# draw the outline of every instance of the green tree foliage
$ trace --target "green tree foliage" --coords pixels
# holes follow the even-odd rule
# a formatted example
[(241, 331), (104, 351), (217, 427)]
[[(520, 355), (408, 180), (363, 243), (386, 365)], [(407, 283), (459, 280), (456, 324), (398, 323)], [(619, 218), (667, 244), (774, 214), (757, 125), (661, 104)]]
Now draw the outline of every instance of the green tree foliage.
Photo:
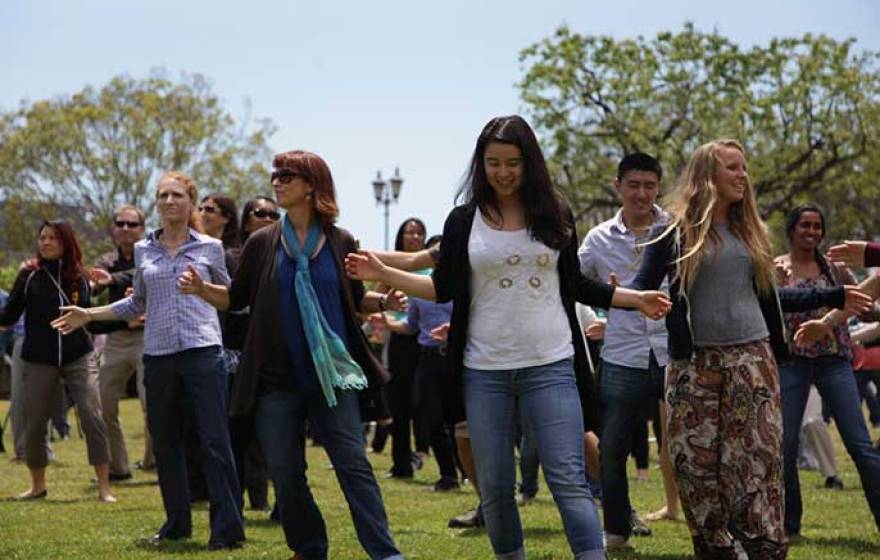
[(519, 56), (525, 74), (518, 86), (533, 122), (544, 138), (555, 179), (571, 199), (580, 220), (589, 224), (608, 217), (618, 203), (611, 185), (621, 156), (637, 150), (657, 155), (665, 167), (667, 191), (695, 148), (705, 142), (726, 136), (741, 140), (747, 151), (752, 179), (764, 217), (776, 223), (780, 215), (806, 199), (823, 204), (830, 213), (829, 236), (839, 238), (880, 232), (880, 218), (875, 201), (880, 190), (880, 78), (877, 53), (855, 52), (854, 40), (838, 41), (819, 35), (774, 39), (766, 45), (744, 48), (716, 33), (702, 33), (688, 23), (680, 33), (663, 32), (655, 37), (617, 40), (606, 36), (584, 36), (562, 26), (551, 36), (523, 50)]
[(44, 209), (46, 204), (77, 208), (96, 230), (107, 231), (115, 207), (123, 203), (133, 203), (150, 215), (155, 205), (154, 189), (157, 179), (165, 170), (178, 169), (194, 177), (202, 195), (215, 190), (239, 199), (266, 191), (268, 187), (268, 165), (272, 156), (266, 142), (275, 129), (271, 121), (247, 118), (237, 121), (222, 105), (207, 79), (199, 74), (187, 75), (174, 82), (159, 70), (144, 80), (119, 75), (98, 90), (90, 86), (74, 94), (35, 102), (23, 101), (18, 109), (0, 115), (0, 199), (5, 201), (2, 218), (11, 242), (17, 241), (15, 234), (23, 225), (9, 221), (25, 221), (24, 231), (32, 230), (34, 216), (20, 211), (22, 207)]

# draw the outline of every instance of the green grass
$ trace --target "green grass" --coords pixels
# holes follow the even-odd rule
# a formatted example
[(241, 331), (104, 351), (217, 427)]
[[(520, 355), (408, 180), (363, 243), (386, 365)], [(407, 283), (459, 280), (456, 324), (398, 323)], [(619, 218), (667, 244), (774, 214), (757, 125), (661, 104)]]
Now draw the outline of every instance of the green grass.
[[(89, 482), (94, 473), (86, 463), (85, 442), (77, 437), (54, 444), (58, 459), (47, 469), (49, 495), (46, 501), (17, 503), (8, 498), (28, 488), (29, 479), (26, 467), (0, 456), (0, 559), (60, 558), (67, 559), (122, 558), (286, 558), (291, 555), (284, 542), (280, 526), (270, 523), (265, 513), (246, 511), (247, 545), (241, 551), (214, 553), (206, 551), (208, 510), (200, 504), (194, 511), (194, 534), (192, 540), (155, 547), (142, 542), (162, 524), (164, 515), (155, 475), (137, 472), (133, 481), (116, 485), (117, 504), (100, 504), (95, 500), (96, 490)], [(477, 500), (471, 488), (439, 495), (427, 490), (438, 475), (432, 459), (411, 483), (380, 478), (390, 465), (389, 452), (370, 456), (380, 481), (393, 532), (401, 550), (409, 559), (484, 559), (493, 557), (487, 537), (482, 530), (450, 530), (445, 526), (448, 518), (474, 506)], [(792, 547), (789, 559), (875, 559), (880, 557), (879, 537), (862, 494), (857, 473), (838, 441), (841, 475), (847, 488), (843, 491), (822, 490), (820, 474), (812, 472), (801, 473), (805, 505), (804, 540)], [(331, 559), (360, 559), (366, 557), (358, 544), (345, 501), (321, 448), (308, 449), (310, 483), (328, 524)], [(542, 560), (571, 558), (557, 512), (543, 482), (536, 501), (521, 509), (529, 558)], [(632, 539), (633, 551), (611, 553), (611, 558), (668, 560), (689, 558), (692, 549), (685, 523), (653, 523), (654, 537)], [(662, 494), (659, 471), (652, 468), (650, 481), (630, 483), (634, 506), (643, 513), (661, 506)], [(131, 457), (137, 458), (143, 447), (141, 419), (137, 400), (125, 400), (121, 406)], [(5, 415), (9, 402), (0, 402), (0, 419)], [(9, 458), (10, 433), (5, 438)]]

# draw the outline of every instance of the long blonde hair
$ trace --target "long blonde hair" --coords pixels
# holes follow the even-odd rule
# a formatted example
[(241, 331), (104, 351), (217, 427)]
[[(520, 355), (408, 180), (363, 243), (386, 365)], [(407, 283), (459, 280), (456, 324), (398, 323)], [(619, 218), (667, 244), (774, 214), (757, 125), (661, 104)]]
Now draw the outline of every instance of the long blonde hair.
[(204, 233), (204, 229), (198, 209), (199, 200), (197, 187), (193, 179), (187, 175), (179, 171), (172, 170), (164, 173), (159, 179), (157, 186), (157, 196), (158, 194), (158, 185), (167, 180), (172, 180), (183, 186), (186, 191), (191, 203), (191, 207), (188, 222), (189, 227), (200, 233)]
[[(676, 272), (673, 280), (679, 280), (684, 290), (689, 289), (695, 280), (709, 238), (715, 243), (721, 243), (720, 238), (712, 227), (713, 214), (718, 200), (717, 187), (714, 180), (721, 161), (718, 154), (722, 148), (735, 148), (745, 156), (744, 148), (738, 141), (730, 139), (719, 139), (700, 146), (693, 154), (688, 164), (680, 176), (667, 208), (671, 218), (670, 224), (657, 240), (670, 235), (680, 235), (680, 252), (675, 262)], [(728, 214), (728, 223), (731, 232), (744, 242), (751, 257), (756, 284), (760, 293), (767, 294), (776, 288), (770, 240), (766, 227), (759, 215), (751, 181), (747, 178), (743, 199), (731, 205)]]

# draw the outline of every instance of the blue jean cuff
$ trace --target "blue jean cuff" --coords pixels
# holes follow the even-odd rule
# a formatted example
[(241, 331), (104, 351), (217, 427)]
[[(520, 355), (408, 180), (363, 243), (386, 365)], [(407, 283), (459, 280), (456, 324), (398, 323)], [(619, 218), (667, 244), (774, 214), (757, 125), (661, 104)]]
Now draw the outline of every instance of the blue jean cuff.
[(601, 548), (595, 549), (581, 552), (576, 554), (575, 560), (605, 560), (607, 557), (605, 550)]

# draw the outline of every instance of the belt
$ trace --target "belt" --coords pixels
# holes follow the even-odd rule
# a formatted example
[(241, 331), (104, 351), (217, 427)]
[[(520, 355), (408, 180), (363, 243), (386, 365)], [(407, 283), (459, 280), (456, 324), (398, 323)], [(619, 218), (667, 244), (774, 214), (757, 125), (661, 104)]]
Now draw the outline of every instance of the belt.
[(420, 351), (421, 355), (428, 356), (436, 356), (445, 357), (447, 353), (447, 350), (445, 346), (421, 346)]

